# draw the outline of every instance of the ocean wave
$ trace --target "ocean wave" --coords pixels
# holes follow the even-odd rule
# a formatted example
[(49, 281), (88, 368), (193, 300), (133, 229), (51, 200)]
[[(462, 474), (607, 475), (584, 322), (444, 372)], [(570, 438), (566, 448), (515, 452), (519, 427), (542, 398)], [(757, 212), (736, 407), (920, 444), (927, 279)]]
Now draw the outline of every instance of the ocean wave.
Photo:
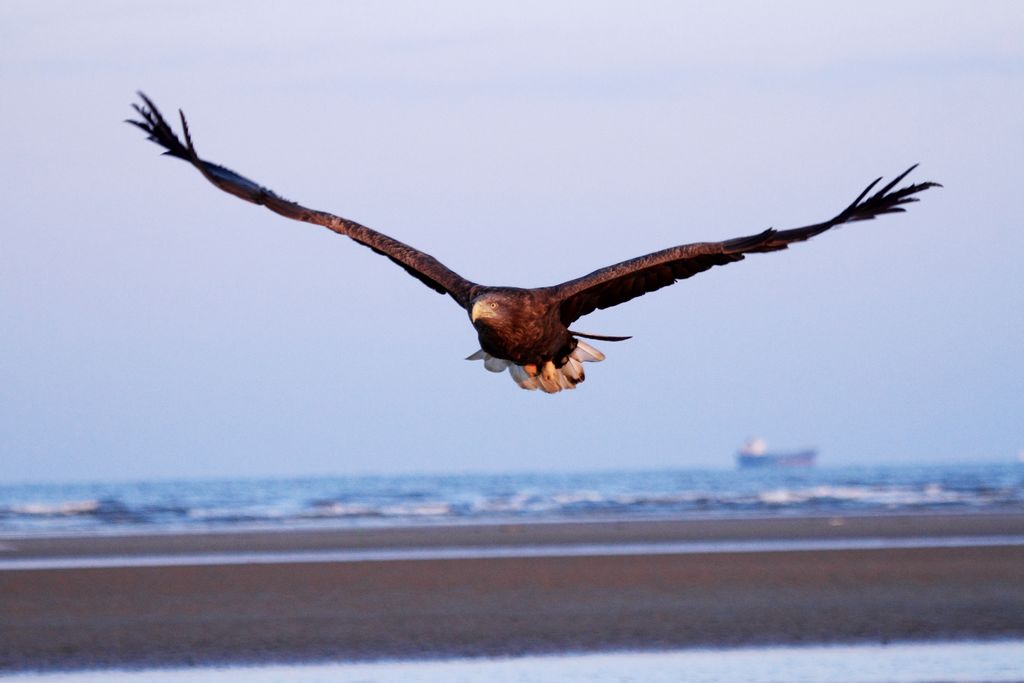
[(7, 508), (6, 512), (11, 515), (18, 515), (30, 517), (56, 517), (92, 514), (100, 510), (101, 502), (96, 500), (82, 500), (80, 501), (67, 501), (54, 504), (38, 503), (31, 503), (20, 505), (12, 505)]
[(31, 502), (7, 505), (3, 508), (4, 516), (11, 517), (20, 517), (32, 519), (53, 519), (83, 517), (91, 517), (111, 522), (119, 520), (134, 520), (140, 514), (116, 498), (97, 499), (72, 500), (53, 502)]
[(938, 484), (930, 483), (922, 486), (900, 487), (816, 486), (808, 488), (779, 488), (762, 491), (758, 496), (759, 503), (772, 506), (815, 506), (826, 505), (876, 507), (891, 509), (904, 508), (910, 509), (949, 506), (987, 506), (995, 504), (1012, 504), (1021, 502), (1021, 492), (1007, 489), (969, 490), (950, 490)]
[(305, 519), (342, 518), (388, 518), (445, 517), (455, 514), (455, 506), (449, 502), (441, 501), (426, 501), (401, 504), (395, 504), (375, 505), (367, 503), (351, 503), (341, 502), (319, 503), (309, 510), (296, 516)]

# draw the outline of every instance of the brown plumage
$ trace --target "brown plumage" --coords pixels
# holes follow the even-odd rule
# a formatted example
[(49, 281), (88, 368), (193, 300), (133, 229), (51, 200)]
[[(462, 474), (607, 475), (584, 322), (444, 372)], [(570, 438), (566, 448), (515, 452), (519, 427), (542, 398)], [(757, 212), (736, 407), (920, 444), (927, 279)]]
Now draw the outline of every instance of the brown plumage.
[(574, 387), (584, 380), (582, 362), (603, 360), (604, 355), (580, 338), (619, 341), (629, 337), (613, 337), (572, 332), (568, 326), (594, 310), (612, 307), (717, 266), (742, 260), (746, 254), (781, 250), (842, 224), (871, 219), (882, 214), (904, 212), (903, 205), (919, 200), (913, 195), (939, 184), (926, 182), (895, 188), (916, 166), (912, 167), (869, 196), (881, 178), (875, 180), (845, 209), (829, 221), (789, 230), (769, 229), (757, 234), (723, 241), (681, 245), (612, 265), (559, 285), (530, 289), (483, 286), (465, 279), (429, 255), (353, 221), (292, 202), (222, 166), (198, 158), (184, 114), (179, 111), (185, 143), (179, 139), (150, 100), (140, 92), (144, 105), (132, 105), (142, 120), (128, 120), (166, 150), (165, 154), (190, 162), (215, 186), (240, 198), (263, 206), (285, 217), (323, 226), (382, 254), (436, 292), (449, 295), (468, 312), (482, 348), (468, 359), (483, 360), (486, 368), (497, 373), (507, 369), (520, 387), (553, 393)]

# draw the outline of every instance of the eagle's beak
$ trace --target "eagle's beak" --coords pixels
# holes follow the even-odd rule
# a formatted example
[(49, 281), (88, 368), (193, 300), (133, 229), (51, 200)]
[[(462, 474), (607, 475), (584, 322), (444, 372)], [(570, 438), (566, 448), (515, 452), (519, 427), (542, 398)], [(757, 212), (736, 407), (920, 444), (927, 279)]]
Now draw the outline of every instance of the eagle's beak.
[(487, 306), (482, 302), (478, 301), (474, 303), (474, 304), (471, 310), (471, 322), (476, 323), (477, 319), (486, 315)]

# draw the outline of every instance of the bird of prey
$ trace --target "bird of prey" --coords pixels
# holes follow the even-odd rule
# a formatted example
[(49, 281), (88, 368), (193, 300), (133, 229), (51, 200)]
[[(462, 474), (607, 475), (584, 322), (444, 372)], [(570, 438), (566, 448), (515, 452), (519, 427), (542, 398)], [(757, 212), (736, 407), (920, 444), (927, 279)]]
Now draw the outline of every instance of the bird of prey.
[(704, 242), (676, 246), (611, 265), (558, 285), (530, 289), (481, 285), (467, 280), (430, 255), (351, 220), (295, 203), (224, 167), (198, 157), (184, 114), (179, 110), (184, 139), (182, 143), (151, 100), (139, 92), (143, 104), (132, 104), (140, 119), (126, 121), (144, 131), (149, 139), (165, 149), (164, 154), (189, 162), (210, 182), (224, 191), (292, 219), (320, 225), (384, 255), (428, 287), (451, 298), (466, 310), (479, 338), (480, 349), (467, 358), (482, 361), (487, 370), (498, 373), (508, 370), (517, 386), (552, 393), (574, 388), (585, 379), (582, 362), (603, 360), (605, 355), (584, 340), (622, 341), (629, 338), (582, 333), (568, 328), (578, 319), (598, 309), (610, 308), (715, 267), (743, 260), (747, 254), (779, 251), (840, 225), (904, 211), (903, 205), (918, 201), (917, 194), (939, 183), (924, 182), (896, 188), (916, 164), (869, 196), (881, 179), (874, 180), (852, 203), (828, 221), (788, 230), (768, 229), (752, 235), (715, 242)]

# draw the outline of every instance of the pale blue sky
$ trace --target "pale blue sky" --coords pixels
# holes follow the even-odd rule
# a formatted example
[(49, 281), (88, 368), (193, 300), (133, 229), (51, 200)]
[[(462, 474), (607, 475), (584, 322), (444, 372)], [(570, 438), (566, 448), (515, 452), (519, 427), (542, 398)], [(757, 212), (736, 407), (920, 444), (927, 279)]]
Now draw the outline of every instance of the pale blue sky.
[[(1024, 298), (1021, 169), (1024, 145), (1024, 3), (622, 3), (10, 2), (0, 3), (0, 174), (4, 204), (0, 268), (0, 480), (282, 475), (361, 472), (731, 466), (731, 454), (747, 435), (760, 434), (779, 447), (818, 445), (824, 464), (1008, 461), (1024, 444)], [(549, 396), (526, 392), (462, 359), (479, 347), (464, 312), (371, 252), (321, 229), (290, 222), (221, 193), (121, 123), (138, 88), (169, 112), (185, 108), (201, 153), (298, 200), (357, 220), (430, 252), (473, 281), (526, 286), (552, 284), (657, 248), (821, 221), (841, 209), (870, 179), (922, 163), (913, 179), (943, 182), (905, 215), (850, 226), (783, 253), (756, 256), (580, 321), (579, 330), (635, 336), (629, 343), (598, 345), (608, 354), (578, 391)]]

